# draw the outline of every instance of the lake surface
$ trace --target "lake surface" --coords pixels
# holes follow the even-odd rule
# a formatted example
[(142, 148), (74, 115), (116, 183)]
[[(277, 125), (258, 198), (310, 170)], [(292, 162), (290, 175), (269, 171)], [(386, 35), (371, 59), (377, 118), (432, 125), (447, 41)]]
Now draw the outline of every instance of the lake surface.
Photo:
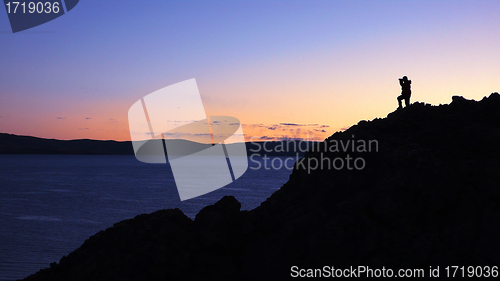
[(265, 159), (261, 157), (252, 157), (247, 171), (241, 178), (222, 188), (202, 196), (181, 202), (177, 191), (172, 173), (168, 164), (147, 164), (137, 161), (134, 156), (72, 155), (0, 155), (0, 280), (13, 280), (25, 277), (45, 267), (76, 249), (90, 236), (111, 226), (116, 222), (161, 209), (178, 208), (192, 219), (200, 209), (216, 202), (225, 195), (234, 195), (242, 204), (242, 210), (249, 210), (256, 207), (284, 184), (292, 171), (283, 165), (288, 158), (288, 166), (292, 166), (296, 159), (291, 157), (273, 157)]

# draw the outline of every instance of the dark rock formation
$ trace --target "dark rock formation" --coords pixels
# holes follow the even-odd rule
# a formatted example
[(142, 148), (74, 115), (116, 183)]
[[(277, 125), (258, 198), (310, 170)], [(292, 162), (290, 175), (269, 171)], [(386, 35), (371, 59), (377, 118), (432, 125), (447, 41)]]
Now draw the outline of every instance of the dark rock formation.
[[(134, 150), (130, 141), (94, 140), (85, 139), (71, 140), (66, 140), (48, 139), (29, 136), (22, 136), (4, 133), (0, 133), (0, 154), (62, 154), (85, 155), (134, 155)], [(247, 155), (268, 156), (303, 156), (304, 152), (316, 142), (312, 141), (286, 140), (281, 141), (253, 142), (246, 142)], [(203, 150), (211, 146), (210, 144), (205, 144), (184, 140), (165, 140), (168, 142), (179, 142), (183, 143), (182, 147), (190, 152)], [(162, 140), (153, 140), (147, 143), (152, 146), (156, 146), (154, 143)], [(236, 144), (225, 144), (228, 149)], [(185, 154), (181, 151), (176, 151), (181, 155)], [(147, 149), (148, 145), (141, 147)], [(175, 158), (176, 155), (171, 155)], [(265, 148), (263, 147), (265, 142)]]
[[(233, 197), (223, 197), (216, 205), (205, 207), (192, 222), (180, 210), (164, 210), (118, 223), (114, 226), (91, 237), (79, 248), (56, 264), (29, 277), (24, 280), (281, 280), (290, 278), (292, 266), (307, 268), (366, 266), (371, 268), (412, 269), (424, 269), (428, 278), (429, 266), (441, 266), (440, 276), (445, 277), (444, 265), (500, 266), (500, 260), (500, 135), (500, 95), (495, 93), (477, 102), (454, 96), (450, 105), (434, 106), (417, 102), (406, 108), (389, 114), (387, 118), (360, 122), (344, 132), (338, 132), (308, 152), (301, 162), (297, 163), (288, 183), (253, 211), (239, 211), (241, 204)], [(361, 169), (354, 167), (311, 169), (319, 161), (347, 157), (364, 159), (365, 166)], [(369, 152), (359, 148), (335, 151), (335, 145), (349, 140), (358, 142), (376, 140), (378, 147)]]

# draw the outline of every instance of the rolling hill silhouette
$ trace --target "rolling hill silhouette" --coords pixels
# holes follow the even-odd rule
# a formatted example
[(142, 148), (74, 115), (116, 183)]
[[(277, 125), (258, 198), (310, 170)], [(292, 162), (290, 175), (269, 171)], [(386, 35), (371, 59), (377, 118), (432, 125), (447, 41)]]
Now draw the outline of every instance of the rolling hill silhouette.
[(0, 133), (0, 154), (84, 154), (107, 155), (133, 155), (133, 151), (131, 143), (128, 141), (119, 142), (110, 140), (106, 141), (85, 139), (73, 140), (64, 140), (48, 139), (29, 136), (21, 136), (4, 133)]
[[(162, 210), (123, 221), (90, 237), (79, 249), (24, 280), (282, 280), (290, 278), (292, 265), (302, 269), (332, 266), (339, 268), (366, 266), (373, 268), (410, 269), (424, 269), (428, 278), (429, 266), (441, 266), (440, 277), (444, 279), (444, 267), (453, 265), (496, 266), (500, 265), (500, 244), (497, 239), (500, 231), (500, 95), (494, 93), (478, 102), (455, 96), (449, 105), (433, 106), (417, 102), (406, 108), (389, 114), (386, 118), (360, 122), (344, 132), (335, 133), (304, 156), (302, 164), (297, 163), (287, 183), (253, 211), (240, 211), (240, 204), (234, 197), (226, 196), (216, 203), (201, 210), (193, 221), (177, 209)], [(351, 158), (363, 158), (366, 165), (361, 169), (311, 169), (311, 165), (322, 159), (346, 158), (348, 153)], [(336, 142), (352, 140), (378, 140), (377, 151), (337, 151), (331, 148)]]
[[(132, 144), (130, 141), (98, 140), (85, 139), (67, 140), (48, 139), (29, 136), (22, 136), (5, 133), (0, 133), (0, 154), (60, 154), (83, 155), (134, 155)], [(247, 155), (255, 154), (273, 156), (286, 156), (298, 154), (302, 156), (306, 150), (316, 142), (312, 141), (298, 140), (284, 140), (280, 141), (262, 141), (246, 142), (247, 151)], [(186, 140), (165, 140), (168, 142), (183, 142), (187, 152), (200, 151), (212, 145), (204, 144)], [(150, 145), (154, 146), (153, 142), (160, 140), (155, 140), (148, 142), (146, 146)], [(176, 153), (184, 154), (183, 151), (178, 151)], [(226, 146), (231, 146), (234, 144), (226, 144)], [(266, 147), (263, 148), (264, 142)]]

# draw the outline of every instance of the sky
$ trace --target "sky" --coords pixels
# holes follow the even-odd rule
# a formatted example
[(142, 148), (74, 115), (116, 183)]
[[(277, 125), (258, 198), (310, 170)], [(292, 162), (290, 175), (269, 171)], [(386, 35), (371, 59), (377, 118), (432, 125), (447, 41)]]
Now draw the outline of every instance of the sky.
[(384, 117), (397, 108), (397, 97), (401, 91), (398, 79), (405, 75), (412, 81), (412, 102), (418, 101), (436, 105), (449, 103), (453, 94), (476, 100), (500, 90), (500, 1), (421, 1), (142, 1), (109, 0), (104, 1), (81, 1), (75, 8), (65, 15), (45, 24), (13, 34), (5, 10), (0, 11), (0, 132), (58, 139), (130, 140), (128, 112), (132, 105), (147, 95), (170, 85), (195, 78), (207, 116), (232, 116), (241, 122), (246, 140), (308, 139), (321, 140), (360, 121)]

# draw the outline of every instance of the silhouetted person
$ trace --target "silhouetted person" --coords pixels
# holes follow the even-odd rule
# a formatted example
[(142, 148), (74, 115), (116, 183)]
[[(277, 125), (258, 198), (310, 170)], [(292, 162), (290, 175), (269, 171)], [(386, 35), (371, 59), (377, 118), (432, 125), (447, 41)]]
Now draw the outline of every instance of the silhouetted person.
[(405, 99), (405, 107), (409, 106), (410, 105), (411, 89), (411, 80), (408, 80), (407, 76), (403, 76), (405, 77), (399, 79), (399, 82), (402, 88), (402, 92), (400, 96), (397, 98), (399, 105), (398, 109), (402, 108), (402, 102), (401, 100)]

